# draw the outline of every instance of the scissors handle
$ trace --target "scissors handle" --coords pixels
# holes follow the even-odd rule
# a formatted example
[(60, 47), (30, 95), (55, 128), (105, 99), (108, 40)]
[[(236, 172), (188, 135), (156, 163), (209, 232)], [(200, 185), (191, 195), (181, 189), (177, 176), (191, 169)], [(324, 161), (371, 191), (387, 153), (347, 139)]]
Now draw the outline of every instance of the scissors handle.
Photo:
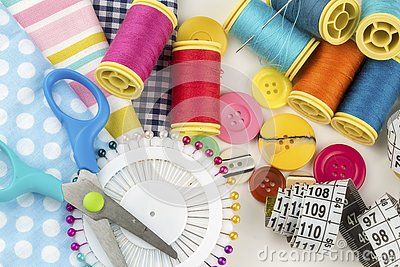
[[(109, 105), (106, 98), (99, 88), (94, 83), (84, 76), (74, 71), (67, 69), (56, 69), (49, 73), (44, 80), (44, 93), (50, 107), (56, 116), (66, 129), (68, 134), (72, 149), (74, 153), (74, 158), (79, 168), (87, 170), (93, 173), (97, 173), (99, 169), (96, 161), (96, 157), (94, 147), (94, 142), (99, 133), (105, 126), (108, 120), (110, 113)], [(52, 96), (52, 90), (56, 82), (66, 79), (73, 80), (85, 86), (94, 96), (98, 105), (98, 112), (95, 117), (89, 120), (78, 120), (64, 113), (58, 106)]]
[(0, 202), (6, 202), (14, 199), (23, 194), (31, 192), (38, 193), (52, 198), (61, 202), (64, 201), (64, 196), (62, 190), (62, 182), (56, 178), (37, 169), (31, 167), (24, 163), (7, 145), (0, 141), (0, 148), (9, 158), (13, 168), (14, 174), (10, 183), (6, 188), (0, 190)]

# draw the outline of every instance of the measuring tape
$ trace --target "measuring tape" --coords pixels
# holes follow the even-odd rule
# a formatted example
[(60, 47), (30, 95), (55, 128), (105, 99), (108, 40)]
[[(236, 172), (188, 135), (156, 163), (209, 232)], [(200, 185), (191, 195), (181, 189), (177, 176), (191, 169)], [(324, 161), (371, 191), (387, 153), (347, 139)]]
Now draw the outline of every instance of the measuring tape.
[(371, 243), (372, 248), (376, 254), (381, 267), (387, 267), (385, 266), (396, 267), (400, 266), (400, 224), (399, 207), (397, 202), (393, 197), (388, 194), (386, 194), (374, 203), (376, 204), (359, 217), (360, 224), (366, 236)]
[(388, 131), (388, 145), (387, 149), (388, 153), (388, 157), (390, 162), (390, 166), (392, 170), (396, 173), (400, 174), (400, 149), (399, 145), (400, 131), (400, 111), (398, 111), (390, 117), (390, 118), (387, 125)]
[(300, 184), (295, 184), (286, 189), (280, 189), (276, 197), (267, 199), (266, 208), (265, 212), (266, 216), (265, 220), (266, 226), (276, 232), (286, 236), (289, 243), (292, 247), (319, 253), (323, 253), (331, 251), (340, 232), (349, 246), (359, 257), (360, 262), (366, 267), (379, 267), (380, 265), (373, 247), (359, 222), (358, 218), (367, 210), (366, 206), (354, 185), (351, 179), (314, 185)]

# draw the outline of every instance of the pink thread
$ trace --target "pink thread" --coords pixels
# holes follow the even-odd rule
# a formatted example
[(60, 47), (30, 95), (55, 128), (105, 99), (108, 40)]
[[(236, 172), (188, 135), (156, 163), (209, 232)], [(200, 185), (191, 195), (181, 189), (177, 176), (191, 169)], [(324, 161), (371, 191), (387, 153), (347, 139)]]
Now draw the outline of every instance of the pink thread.
[(103, 62), (115, 62), (123, 65), (132, 70), (144, 81), (150, 76), (151, 72), (169, 39), (173, 31), (173, 27), (172, 23), (168, 17), (160, 11), (152, 7), (145, 5), (138, 4), (132, 6), (128, 12), (114, 40), (102, 61)]

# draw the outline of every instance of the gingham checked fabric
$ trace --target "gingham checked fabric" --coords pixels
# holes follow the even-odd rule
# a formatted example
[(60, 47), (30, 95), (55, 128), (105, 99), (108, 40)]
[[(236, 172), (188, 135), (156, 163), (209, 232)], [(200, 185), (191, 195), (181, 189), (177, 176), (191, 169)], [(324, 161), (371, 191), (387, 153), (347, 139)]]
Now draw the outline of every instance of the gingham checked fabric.
[[(164, 129), (169, 130), (170, 126), (168, 115), (171, 105), (170, 72), (165, 68), (169, 66), (172, 55), (172, 43), (175, 39), (176, 35), (174, 33), (159, 59), (157, 64), (154, 68), (152, 74), (146, 82), (145, 88), (140, 98), (133, 101), (133, 105), (141, 122), (144, 129), (157, 133)], [(132, 0), (93, 0), (93, 5), (108, 40), (111, 44), (126, 14), (130, 7)], [(159, 1), (169, 7), (177, 14), (178, 5), (177, 0), (161, 0)]]

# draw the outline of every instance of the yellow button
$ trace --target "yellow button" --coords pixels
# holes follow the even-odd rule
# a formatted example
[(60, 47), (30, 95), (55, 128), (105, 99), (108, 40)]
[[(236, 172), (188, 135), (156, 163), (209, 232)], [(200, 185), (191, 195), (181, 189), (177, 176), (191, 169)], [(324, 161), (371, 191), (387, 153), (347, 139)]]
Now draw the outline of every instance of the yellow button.
[(285, 106), (287, 103), (288, 97), (292, 89), (292, 84), (287, 77), (275, 69), (270, 67), (261, 69), (254, 77), (253, 80), (252, 92), (253, 96), (260, 105), (264, 107), (272, 109), (276, 109)]
[(316, 150), (316, 143), (315, 134), (310, 124), (300, 117), (292, 114), (278, 114), (265, 122), (261, 130), (259, 138), (259, 148), (264, 159), (273, 166), (281, 170), (288, 171), (296, 170), (307, 164), (312, 158)]
[(177, 35), (177, 41), (197, 40), (201, 40), (217, 42), (221, 44), (221, 51), (222, 56), (225, 52), (227, 47), (227, 37), (225, 32), (220, 24), (216, 21), (210, 18), (202, 16), (196, 16), (198, 17), (193, 17), (185, 21), (179, 28)]

